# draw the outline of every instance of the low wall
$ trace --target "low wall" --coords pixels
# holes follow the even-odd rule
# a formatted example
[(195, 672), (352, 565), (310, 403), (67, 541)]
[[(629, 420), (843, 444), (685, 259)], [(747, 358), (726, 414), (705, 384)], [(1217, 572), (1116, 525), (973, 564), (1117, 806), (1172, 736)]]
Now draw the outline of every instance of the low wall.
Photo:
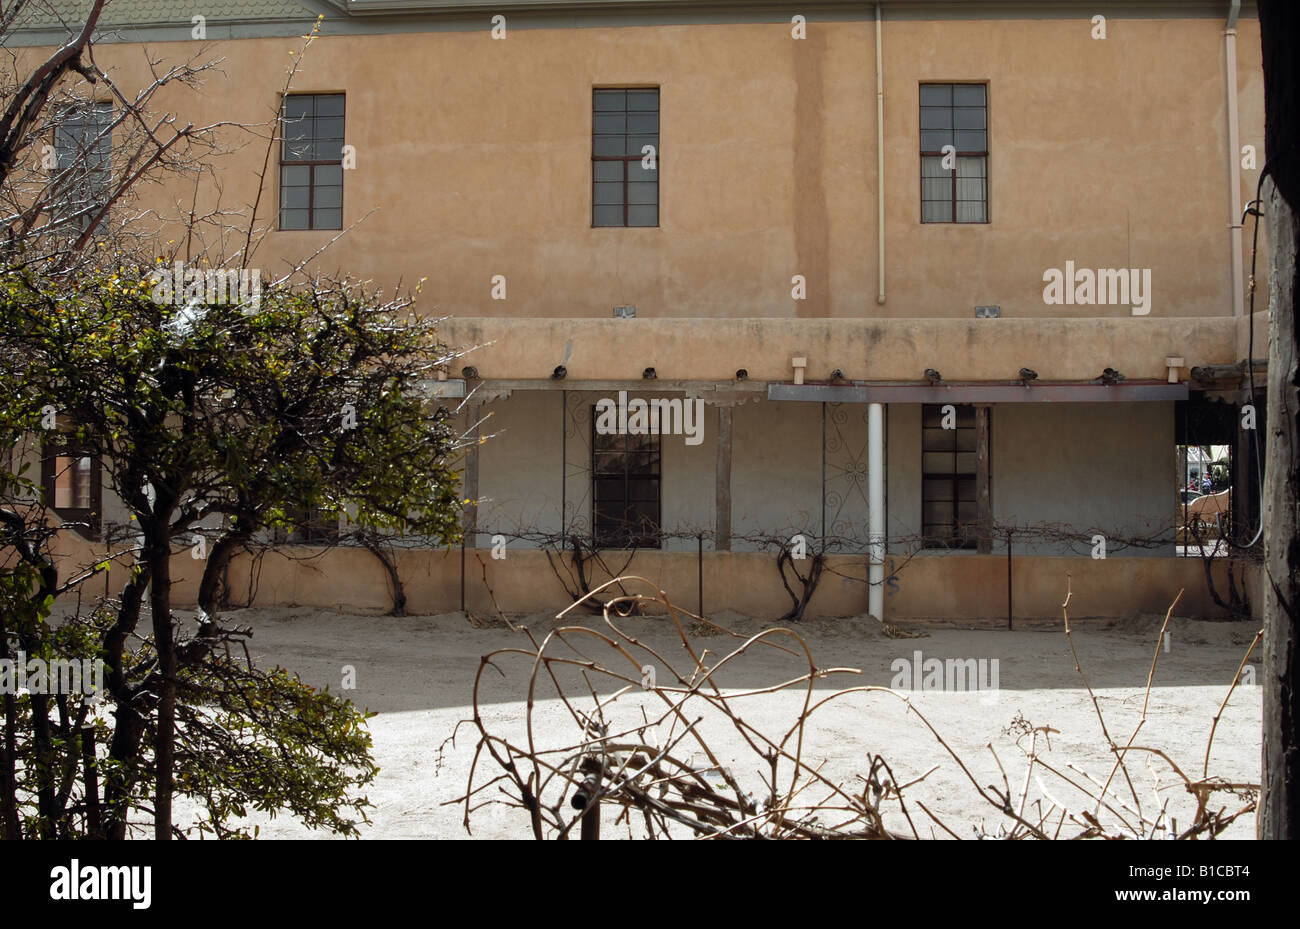
[[(1017, 556), (1011, 560), (1012, 612), (1015, 619), (1057, 619), (1070, 577), (1072, 617), (1116, 617), (1165, 611), (1182, 588), (1178, 616), (1222, 616), (1208, 594), (1201, 560), (1184, 558), (1110, 558)], [(362, 549), (297, 547), (267, 553), (257, 562), (243, 555), (231, 565), (232, 603), (311, 606), (341, 610), (388, 611), (392, 602), (388, 576), (374, 556)], [(1007, 558), (963, 553), (896, 560), (886, 586), (886, 619), (1001, 625), (1007, 620)], [(709, 614), (728, 609), (764, 619), (776, 618), (791, 606), (772, 555), (756, 553), (705, 553), (639, 551), (622, 573), (641, 575), (668, 593), (670, 600), (694, 612), (699, 607), (701, 566), (704, 608)], [(465, 606), (478, 613), (494, 612), (488, 585), (501, 609), (510, 613), (558, 609), (570, 602), (544, 551), (519, 550), (495, 561), (487, 549), (465, 552)], [(436, 613), (460, 609), (461, 550), (398, 550), (395, 555), (411, 613)], [(865, 565), (860, 557), (831, 557), (807, 612), (809, 616), (845, 616), (866, 613)], [(176, 604), (192, 604), (200, 563), (179, 556), (174, 568)], [(1216, 582), (1226, 592), (1227, 559), (1215, 559)], [(603, 557), (611, 570), (620, 571), (626, 558), (610, 552)], [(593, 585), (609, 578), (597, 567), (589, 577)]]

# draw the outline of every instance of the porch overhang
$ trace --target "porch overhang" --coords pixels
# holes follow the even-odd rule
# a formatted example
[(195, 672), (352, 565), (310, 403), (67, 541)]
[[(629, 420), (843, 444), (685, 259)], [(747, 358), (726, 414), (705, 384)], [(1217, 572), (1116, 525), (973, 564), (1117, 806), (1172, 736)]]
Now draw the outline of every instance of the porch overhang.
[(1153, 383), (1114, 384), (999, 384), (975, 383), (930, 385), (836, 385), (776, 383), (768, 384), (768, 400), (843, 403), (911, 403), (932, 404), (957, 403), (961, 404), (1147, 402), (1166, 402), (1188, 399), (1187, 384)]

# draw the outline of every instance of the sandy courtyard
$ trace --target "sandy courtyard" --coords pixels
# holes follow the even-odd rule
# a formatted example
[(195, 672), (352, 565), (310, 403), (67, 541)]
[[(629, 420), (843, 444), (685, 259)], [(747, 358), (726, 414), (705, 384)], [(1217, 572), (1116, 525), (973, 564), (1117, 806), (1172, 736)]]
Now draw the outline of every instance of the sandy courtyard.
[[(473, 683), (482, 656), (500, 648), (528, 647), (527, 638), (498, 624), (478, 626), (461, 614), (402, 618), (289, 608), (260, 608), (226, 613), (225, 623), (252, 626), (251, 652), (262, 662), (284, 665), (312, 685), (341, 690), (345, 665), (355, 669), (355, 689), (342, 691), (358, 705), (378, 713), (370, 722), (379, 776), (366, 792), (374, 805), (364, 838), (466, 838), (462, 806), (445, 803), (463, 794), (477, 732), (463, 725), (454, 745), (446, 742), (457, 722), (469, 717)], [(890, 638), (869, 618), (811, 621), (799, 626), (819, 667), (854, 667), (864, 673), (816, 683), (819, 697), (848, 686), (890, 686), (899, 670), (894, 659), (998, 659), (999, 690), (979, 692), (912, 691), (908, 694), (984, 786), (1003, 783), (988, 743), (992, 743), (1018, 796), (1026, 762), (1009, 728), (1016, 717), (1056, 729), (1049, 758), (1060, 769), (1105, 780), (1111, 758), (1060, 627), (1020, 631), (929, 629), (923, 638)], [(1005, 820), (980, 797), (958, 766), (903, 702), (883, 694), (855, 694), (819, 709), (808, 729), (803, 753), (835, 781), (852, 781), (873, 753), (884, 755), (902, 784), (940, 766), (904, 795), (919, 800), (960, 837), (970, 837), (980, 821), (993, 831)], [(1196, 622), (1174, 618), (1170, 648), (1160, 654), (1146, 721), (1135, 744), (1160, 748), (1191, 778), (1200, 777), (1211, 723), (1255, 631), (1250, 625)], [(1139, 719), (1161, 617), (1147, 616), (1124, 622), (1078, 620), (1073, 639), (1112, 736), (1123, 744)], [(1208, 774), (1237, 782), (1258, 782), (1260, 770), (1261, 704), (1258, 648), (1216, 731)], [(522, 733), (528, 662), (517, 659), (485, 677), (483, 704), (488, 726), (513, 735)], [(1134, 755), (1129, 767), (1145, 813), (1163, 806), (1182, 824), (1192, 801), (1167, 765)], [(718, 681), (729, 690), (767, 687), (802, 673), (798, 661), (774, 649), (758, 649), (725, 668)], [(744, 698), (743, 716), (766, 733), (784, 732), (797, 717), (807, 689)], [(489, 806), (473, 813), (474, 838), (531, 838), (525, 814), (517, 809)], [(571, 739), (576, 733), (553, 688), (541, 688), (535, 716), (540, 738)], [(665, 618), (638, 618), (621, 623), (627, 631), (671, 657), (682, 652)], [(727, 731), (714, 729), (709, 741), (739, 776), (759, 776), (755, 756)], [(287, 818), (257, 819), (263, 838), (309, 837), (314, 834)], [(1091, 808), (1049, 777), (1036, 778), (1029, 795)], [(730, 614), (714, 619), (745, 635), (766, 627)], [(733, 649), (738, 640), (714, 635), (691, 640), (718, 653)], [(639, 722), (638, 692), (619, 702), (622, 724)], [(1253, 838), (1253, 813), (1232, 825), (1223, 837)], [(559, 624), (540, 613), (522, 620), (540, 637)], [(922, 837), (944, 834), (913, 807), (913, 819)], [(628, 835), (607, 816), (605, 838)], [(1237, 809), (1241, 801), (1220, 793), (1218, 804)], [(575, 622), (599, 629), (600, 617), (584, 616)], [(910, 831), (902, 817), (892, 815), (889, 827)], [(480, 774), (500, 773), (488, 763)], [(1125, 787), (1118, 799), (1133, 803)]]

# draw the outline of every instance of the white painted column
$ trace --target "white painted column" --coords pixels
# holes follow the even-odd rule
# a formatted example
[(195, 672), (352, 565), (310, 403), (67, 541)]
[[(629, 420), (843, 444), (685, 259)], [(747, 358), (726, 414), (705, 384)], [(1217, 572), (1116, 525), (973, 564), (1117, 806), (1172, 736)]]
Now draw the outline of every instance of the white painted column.
[(885, 483), (884, 454), (883, 403), (869, 403), (868, 408), (868, 496), (869, 588), (868, 603), (869, 613), (879, 621), (884, 621), (884, 583), (885, 527), (884, 492)]

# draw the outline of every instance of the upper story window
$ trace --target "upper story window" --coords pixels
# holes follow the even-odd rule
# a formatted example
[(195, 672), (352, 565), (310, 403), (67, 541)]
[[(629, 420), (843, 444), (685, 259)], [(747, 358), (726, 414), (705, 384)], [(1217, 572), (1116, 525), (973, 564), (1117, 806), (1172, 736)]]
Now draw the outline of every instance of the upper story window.
[(72, 225), (81, 233), (87, 229), (108, 201), (111, 183), (111, 159), (113, 111), (111, 102), (86, 102), (61, 108), (54, 130), (54, 146), (58, 174), (63, 177), (55, 206), (56, 216), (72, 218)]
[(987, 87), (982, 84), (921, 84), (920, 89), (921, 217), (925, 223), (988, 223)]
[(592, 182), (592, 227), (654, 227), (659, 225), (659, 196), (658, 173), (659, 145), (659, 93), (657, 89), (597, 89), (593, 91)]
[(344, 94), (295, 94), (284, 96), (282, 118), (282, 147), (280, 171), (280, 230), (342, 229), (342, 194), (343, 186), (342, 150), (344, 143)]

